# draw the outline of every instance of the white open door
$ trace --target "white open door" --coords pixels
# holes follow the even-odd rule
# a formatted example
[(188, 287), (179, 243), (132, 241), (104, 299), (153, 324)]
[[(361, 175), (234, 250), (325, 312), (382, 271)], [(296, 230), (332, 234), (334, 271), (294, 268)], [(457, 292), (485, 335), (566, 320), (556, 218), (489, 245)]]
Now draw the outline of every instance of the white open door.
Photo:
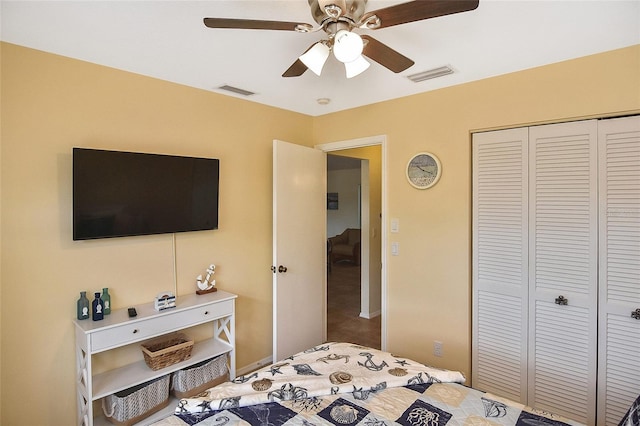
[(326, 154), (319, 150), (275, 140), (273, 147), (273, 332), (273, 362), (278, 361), (296, 353), (322, 343), (325, 337), (326, 271)]

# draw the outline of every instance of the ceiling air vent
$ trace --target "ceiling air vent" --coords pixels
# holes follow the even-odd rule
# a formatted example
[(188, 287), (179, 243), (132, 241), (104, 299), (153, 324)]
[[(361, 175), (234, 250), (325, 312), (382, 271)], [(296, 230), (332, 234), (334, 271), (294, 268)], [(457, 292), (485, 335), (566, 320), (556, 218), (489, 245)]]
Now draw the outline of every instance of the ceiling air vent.
[(455, 71), (449, 66), (444, 66), (436, 68), (408, 76), (407, 78), (416, 83), (435, 78), (441, 77), (447, 75), (451, 74)]
[(227, 85), (223, 85), (223, 86), (218, 87), (218, 89), (228, 91), (237, 94), (245, 96), (250, 96), (255, 94), (256, 93), (250, 91), (235, 87)]

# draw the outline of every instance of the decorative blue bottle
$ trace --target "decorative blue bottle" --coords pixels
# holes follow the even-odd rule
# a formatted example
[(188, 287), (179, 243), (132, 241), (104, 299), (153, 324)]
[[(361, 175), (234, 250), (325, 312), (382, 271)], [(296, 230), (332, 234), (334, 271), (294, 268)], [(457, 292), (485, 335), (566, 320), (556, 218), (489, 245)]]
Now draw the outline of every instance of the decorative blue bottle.
[(77, 302), (77, 319), (80, 320), (88, 319), (90, 315), (90, 303), (86, 296), (86, 291), (80, 291), (80, 297)]
[(102, 320), (104, 317), (104, 304), (101, 298), (100, 299), (100, 294), (101, 293), (97, 292), (95, 294), (95, 298), (92, 303), (92, 319), (95, 321)]
[(111, 312), (111, 305), (110, 296), (108, 292), (108, 288), (103, 288), (103, 292), (101, 296), (104, 306), (104, 315), (109, 315)]

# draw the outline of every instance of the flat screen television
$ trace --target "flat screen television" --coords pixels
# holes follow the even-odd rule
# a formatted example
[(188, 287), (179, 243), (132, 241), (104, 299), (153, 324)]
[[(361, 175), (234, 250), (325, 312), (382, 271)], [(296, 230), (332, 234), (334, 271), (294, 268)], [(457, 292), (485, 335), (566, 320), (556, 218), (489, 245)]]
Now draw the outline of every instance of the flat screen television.
[(219, 160), (215, 159), (80, 148), (73, 148), (73, 240), (80, 240), (218, 229), (219, 188)]

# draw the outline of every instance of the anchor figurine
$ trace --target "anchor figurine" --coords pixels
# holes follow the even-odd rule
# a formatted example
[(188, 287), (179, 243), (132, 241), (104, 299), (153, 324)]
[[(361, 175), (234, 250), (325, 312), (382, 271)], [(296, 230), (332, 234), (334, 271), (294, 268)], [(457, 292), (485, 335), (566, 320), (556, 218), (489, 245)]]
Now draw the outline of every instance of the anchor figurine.
[(202, 275), (198, 275), (196, 285), (197, 283), (198, 290), (196, 290), (196, 294), (200, 295), (209, 293), (217, 291), (217, 288), (215, 286), (215, 280), (211, 280), (211, 278), (215, 273), (215, 264), (210, 264), (206, 271), (207, 273), (205, 278), (203, 281)]

